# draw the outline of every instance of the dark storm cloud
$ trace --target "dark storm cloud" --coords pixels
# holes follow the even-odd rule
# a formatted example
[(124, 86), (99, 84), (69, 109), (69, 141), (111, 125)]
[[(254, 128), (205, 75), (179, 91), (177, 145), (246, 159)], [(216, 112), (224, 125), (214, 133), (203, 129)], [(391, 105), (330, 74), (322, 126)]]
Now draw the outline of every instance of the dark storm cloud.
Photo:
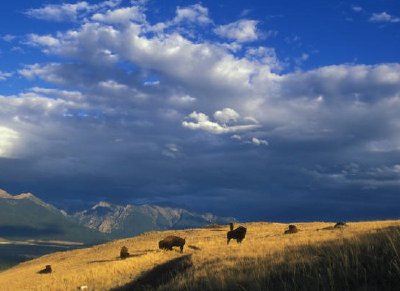
[[(326, 219), (366, 217), (381, 217), (395, 215), (394, 203), (399, 201), (394, 189), (398, 186), (400, 138), (400, 68), (398, 64), (358, 65), (342, 65), (325, 67), (306, 72), (278, 74), (279, 61), (271, 48), (246, 46), (243, 41), (258, 37), (255, 22), (251, 22), (250, 36), (246, 36), (236, 22), (229, 26), (229, 35), (209, 18), (206, 8), (200, 5), (181, 8), (174, 19), (156, 24), (147, 23), (143, 8), (135, 5), (129, 9), (116, 6), (84, 7), (86, 18), (69, 30), (52, 35), (29, 34), (27, 44), (42, 49), (43, 54), (60, 57), (62, 62), (27, 64), (18, 73), (23, 77), (43, 84), (11, 96), (0, 96), (0, 153), (1, 185), (20, 191), (32, 191), (59, 205), (92, 202), (104, 199), (119, 203), (136, 202), (165, 203), (247, 219)], [(208, 25), (233, 40), (228, 46), (222, 39), (193, 41), (182, 33), (182, 26), (189, 21), (192, 27)], [(28, 15), (48, 20), (68, 8), (75, 14), (84, 8), (53, 6), (49, 9), (33, 10)]]

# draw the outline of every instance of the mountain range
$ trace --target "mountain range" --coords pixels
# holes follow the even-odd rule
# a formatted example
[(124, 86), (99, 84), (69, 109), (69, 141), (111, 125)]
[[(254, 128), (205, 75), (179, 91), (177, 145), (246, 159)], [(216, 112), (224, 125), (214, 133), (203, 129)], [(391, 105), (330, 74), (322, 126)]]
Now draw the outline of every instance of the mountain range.
[(72, 216), (76, 222), (89, 228), (97, 230), (103, 233), (111, 235), (111, 237), (116, 238), (126, 237), (136, 235), (147, 231), (158, 230), (177, 229), (194, 228), (201, 227), (212, 224), (227, 224), (232, 221), (236, 221), (232, 218), (214, 216), (212, 213), (200, 214), (194, 213), (184, 209), (167, 207), (162, 207), (154, 205), (133, 205), (129, 204), (125, 206), (115, 205), (105, 202), (100, 202), (88, 210), (76, 213)]
[(151, 205), (135, 205), (129, 204), (124, 206), (111, 204), (106, 202), (100, 202), (89, 209), (75, 213), (70, 214), (43, 201), (31, 193), (24, 193), (17, 195), (12, 195), (0, 189), (0, 240), (51, 240), (77, 242), (88, 244), (98, 243), (111, 239), (129, 237), (148, 231), (159, 230), (191, 228), (203, 227), (212, 224), (226, 224), (236, 219), (224, 217), (219, 217), (209, 213), (203, 214), (194, 213), (184, 209)]

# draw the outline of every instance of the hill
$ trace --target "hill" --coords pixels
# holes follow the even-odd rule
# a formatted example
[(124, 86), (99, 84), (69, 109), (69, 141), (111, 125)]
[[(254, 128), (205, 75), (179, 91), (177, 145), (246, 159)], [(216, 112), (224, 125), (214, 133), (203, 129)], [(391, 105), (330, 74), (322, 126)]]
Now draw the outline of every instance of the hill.
[(147, 231), (159, 230), (192, 228), (201, 227), (212, 224), (226, 224), (236, 220), (230, 217), (219, 217), (209, 213), (203, 214), (194, 213), (184, 209), (179, 208), (163, 207), (152, 205), (135, 205), (129, 204), (124, 206), (111, 204), (106, 202), (99, 202), (90, 209), (73, 214), (75, 221), (85, 226), (102, 232), (114, 238), (122, 238), (137, 235)]
[(107, 237), (96, 230), (90, 229), (71, 220), (64, 211), (58, 209), (51, 205), (44, 202), (29, 192), (13, 196), (0, 189), (0, 231), (1, 237), (10, 240), (52, 240), (76, 242), (87, 244), (92, 244), (106, 241)]
[[(226, 233), (228, 227), (221, 227), (145, 233), (136, 237), (111, 242), (89, 248), (51, 254), (22, 264), (0, 273), (0, 285), (6, 290), (75, 290), (81, 286), (87, 286), (87, 290), (279, 290), (394, 290), (400, 286), (400, 259), (398, 251), (400, 247), (400, 221), (375, 221), (371, 222), (354, 222), (343, 228), (333, 228), (331, 223), (296, 223), (299, 233), (283, 235), (288, 224), (259, 222), (242, 224), (247, 228), (247, 234), (242, 244), (231, 243), (226, 245)], [(186, 238), (186, 245), (182, 254), (178, 250), (168, 251), (158, 250), (158, 241), (171, 233)], [(131, 254), (129, 258), (122, 260), (118, 258), (121, 246), (126, 246)], [(54, 271), (50, 274), (38, 274), (37, 272), (49, 263)]]

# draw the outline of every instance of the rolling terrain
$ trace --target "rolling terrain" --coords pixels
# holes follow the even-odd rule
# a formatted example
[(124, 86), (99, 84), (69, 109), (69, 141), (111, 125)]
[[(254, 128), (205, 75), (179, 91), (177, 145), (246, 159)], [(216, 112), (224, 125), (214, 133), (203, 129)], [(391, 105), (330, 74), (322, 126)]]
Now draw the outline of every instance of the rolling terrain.
[[(308, 223), (295, 223), (300, 232), (292, 234), (283, 234), (288, 224), (262, 222), (241, 224), (247, 228), (247, 234), (241, 245), (233, 241), (227, 246), (226, 241), (226, 233), (228, 226), (182, 230), (154, 231), (130, 238), (114, 241), (88, 248), (50, 254), (21, 264), (0, 273), (0, 285), (5, 290), (75, 290), (82, 286), (87, 286), (87, 290), (258, 290), (262, 289), (279, 290), (394, 290), (400, 286), (400, 259), (398, 251), (400, 247), (400, 221), (349, 222), (347, 227), (337, 229), (332, 227), (333, 223), (320, 222)], [(168, 235), (178, 235), (187, 239), (183, 254), (176, 249), (168, 251), (158, 249), (158, 241)], [(119, 257), (119, 253), (122, 246), (126, 246), (131, 256), (123, 261)], [(51, 265), (53, 270), (52, 274), (37, 274), (46, 265)]]
[(60, 250), (66, 250), (100, 243), (118, 238), (130, 237), (148, 231), (200, 227), (211, 224), (220, 223), (227, 223), (235, 219), (219, 217), (212, 214), (198, 214), (179, 208), (163, 207), (152, 205), (133, 205), (129, 204), (124, 206), (116, 205), (105, 202), (100, 202), (89, 209), (71, 215), (43, 201), (31, 193), (24, 193), (17, 195), (12, 195), (0, 189), (0, 270), (7, 268), (21, 262), (49, 253)]

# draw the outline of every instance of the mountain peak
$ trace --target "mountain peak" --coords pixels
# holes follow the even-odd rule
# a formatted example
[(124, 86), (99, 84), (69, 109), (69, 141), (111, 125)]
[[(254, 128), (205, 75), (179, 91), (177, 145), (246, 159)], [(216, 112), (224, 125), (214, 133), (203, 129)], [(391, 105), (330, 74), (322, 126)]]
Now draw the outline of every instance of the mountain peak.
[(43, 201), (30, 192), (25, 192), (27, 193), (23, 193), (13, 196), (10, 195), (9, 199), (22, 200), (29, 200), (36, 204), (37, 204), (46, 208), (56, 210), (56, 208), (50, 204), (47, 203)]
[(0, 198), (12, 199), (14, 197), (11, 195), (7, 192), (1, 189), (0, 190)]
[(31, 193), (27, 192), (28, 193), (22, 193), (18, 195), (13, 196), (13, 198), (18, 200), (23, 199), (30, 199), (32, 200), (37, 199), (41, 200), (35, 196)]
[(113, 205), (109, 203), (104, 201), (101, 201), (99, 202), (91, 208), (94, 210), (99, 207), (110, 208), (112, 208)]

